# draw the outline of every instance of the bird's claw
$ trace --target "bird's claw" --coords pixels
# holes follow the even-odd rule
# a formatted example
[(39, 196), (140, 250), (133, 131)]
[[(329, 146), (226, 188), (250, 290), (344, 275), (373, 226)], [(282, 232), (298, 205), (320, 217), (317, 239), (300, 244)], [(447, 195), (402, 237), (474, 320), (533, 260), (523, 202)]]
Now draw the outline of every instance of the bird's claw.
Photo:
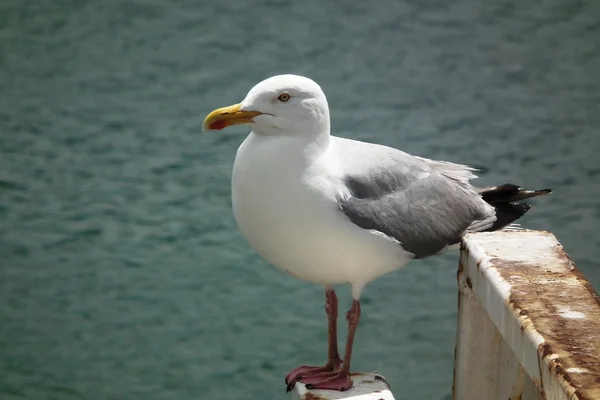
[(342, 361), (318, 367), (316, 366), (303, 366), (296, 368), (286, 375), (285, 380), (287, 387), (288, 392), (292, 390), (297, 382), (300, 381), (304, 382), (304, 380), (310, 378), (314, 377), (318, 377), (324, 374), (329, 374), (334, 373), (340, 366), (341, 362)]
[(340, 371), (341, 372), (334, 372), (321, 374), (302, 380), (305, 384), (307, 389), (317, 389), (341, 391), (349, 390), (353, 384), (351, 377), (349, 373)]

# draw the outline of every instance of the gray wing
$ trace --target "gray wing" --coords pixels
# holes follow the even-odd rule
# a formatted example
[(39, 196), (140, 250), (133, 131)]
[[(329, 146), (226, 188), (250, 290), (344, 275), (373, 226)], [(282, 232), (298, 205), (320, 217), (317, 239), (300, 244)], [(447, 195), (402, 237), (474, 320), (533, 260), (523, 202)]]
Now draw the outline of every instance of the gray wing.
[(414, 157), (405, 153), (397, 152), (394, 156), (394, 163), (383, 168), (378, 167), (376, 163), (363, 164), (360, 173), (358, 168), (351, 168), (344, 177), (344, 182), (352, 195), (348, 198), (340, 201), (340, 208), (350, 220), (361, 228), (378, 231), (400, 242), (402, 248), (414, 254), (416, 258), (423, 258), (438, 253), (448, 246), (458, 243), (465, 232), (483, 230), (491, 226), (495, 219), (494, 211), (471, 187), (468, 181), (473, 175), (468, 167)]

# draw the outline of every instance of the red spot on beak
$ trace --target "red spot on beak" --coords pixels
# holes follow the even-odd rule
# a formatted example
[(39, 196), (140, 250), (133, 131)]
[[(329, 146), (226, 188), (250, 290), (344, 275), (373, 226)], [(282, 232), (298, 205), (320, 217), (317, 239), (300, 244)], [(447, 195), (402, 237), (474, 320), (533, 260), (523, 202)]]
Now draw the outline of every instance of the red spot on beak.
[(227, 122), (224, 120), (217, 120), (209, 125), (209, 129), (214, 130), (221, 130), (227, 127)]

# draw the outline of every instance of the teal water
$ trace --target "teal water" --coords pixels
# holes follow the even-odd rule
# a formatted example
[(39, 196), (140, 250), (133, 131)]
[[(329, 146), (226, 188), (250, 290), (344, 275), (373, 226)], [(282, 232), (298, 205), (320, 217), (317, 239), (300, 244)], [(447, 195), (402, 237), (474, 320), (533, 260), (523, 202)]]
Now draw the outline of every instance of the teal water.
[[(240, 101), (255, 82), (277, 73), (298, 73), (317, 79), (328, 95), (336, 134), (386, 144), (420, 155), (485, 167), (480, 184), (512, 182), (534, 188), (553, 187), (554, 195), (538, 200), (522, 222), (526, 227), (553, 231), (594, 286), (600, 289), (600, 237), (600, 183), (600, 1), (544, 0), (532, 3), (505, 0), (485, 3), (473, 0), (441, 1), (320, 2), (163, 0), (49, 1), (4, 0), (0, 4), (0, 399), (153, 399), (286, 399), (283, 377), (295, 365), (324, 361), (326, 328), (321, 288), (282, 275), (256, 256), (236, 229), (230, 207), (230, 173), (235, 152), (247, 130), (242, 127), (221, 133), (201, 134), (202, 119), (211, 109)], [(363, 317), (356, 341), (355, 369), (381, 371), (391, 383), (397, 398), (450, 399), (456, 320), (456, 253), (415, 263), (368, 286), (364, 296)], [(349, 306), (348, 289), (342, 288), (342, 305)]]

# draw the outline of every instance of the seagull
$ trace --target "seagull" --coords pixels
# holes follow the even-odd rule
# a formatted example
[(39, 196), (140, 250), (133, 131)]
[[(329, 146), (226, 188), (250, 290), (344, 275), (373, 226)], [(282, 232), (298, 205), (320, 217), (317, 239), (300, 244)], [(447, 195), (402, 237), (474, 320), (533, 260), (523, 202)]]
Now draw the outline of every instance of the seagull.
[[(324, 366), (302, 366), (294, 369), (284, 378), (289, 392), (299, 380), (308, 388), (344, 391), (352, 387), (350, 368), (354, 340), (361, 313), (360, 298), (366, 284), (415, 260), (437, 255), (458, 244), (465, 233), (499, 230), (511, 224), (527, 212), (530, 206), (521, 200), (550, 193), (550, 189), (530, 191), (512, 184), (483, 188), (473, 187), (469, 181), (477, 176), (473, 167), (415, 156), (393, 148), (331, 135), (329, 107), (325, 94), (319, 85), (307, 77), (288, 74), (273, 76), (255, 85), (240, 103), (209, 112), (204, 121), (203, 130), (220, 130), (236, 124), (249, 124), (252, 130), (237, 150), (232, 173), (232, 204), (235, 220), (243, 235), (256, 252), (273, 266), (298, 279), (324, 286), (325, 306), (328, 322), (328, 353)], [(350, 283), (353, 301), (347, 314), (348, 330), (344, 359), (340, 358), (337, 341), (338, 300), (333, 286)]]

